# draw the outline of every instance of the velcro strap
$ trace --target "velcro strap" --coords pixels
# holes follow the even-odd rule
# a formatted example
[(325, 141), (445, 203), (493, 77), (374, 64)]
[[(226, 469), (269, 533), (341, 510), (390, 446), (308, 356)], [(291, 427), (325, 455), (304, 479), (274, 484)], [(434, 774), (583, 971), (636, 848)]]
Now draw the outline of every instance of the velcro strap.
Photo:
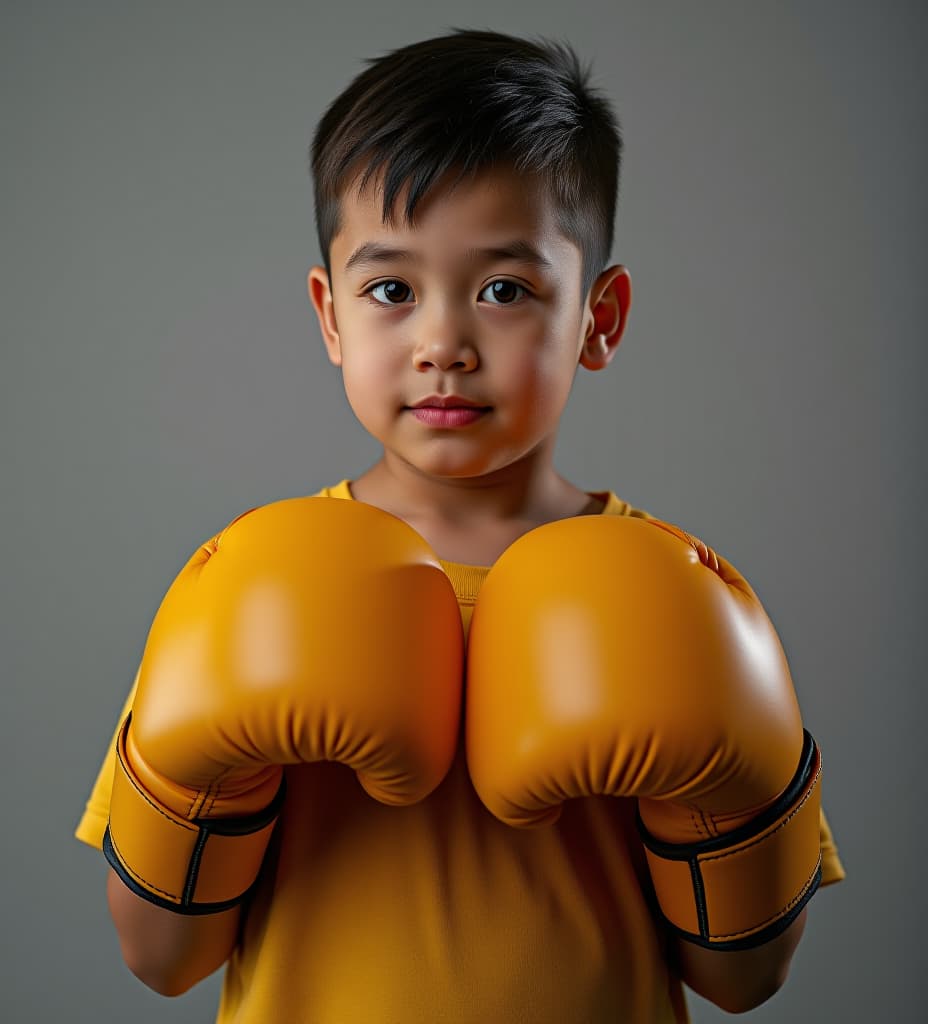
[(645, 847), (660, 912), (670, 929), (682, 938), (706, 948), (728, 950), (751, 948), (772, 940), (790, 925), (817, 889), (821, 881), (820, 822), (821, 755), (812, 737), (806, 730), (799, 769), (779, 800), (753, 821), (725, 835), (695, 844), (678, 845), (661, 842), (649, 834), (639, 815), (638, 825)]
[(128, 717), (118, 735), (116, 764), (108, 824), (103, 843), (104, 855), (125, 884), (135, 893), (150, 902), (180, 914), (195, 915), (214, 913), (239, 905), (256, 879), (285, 795), (283, 782), (272, 804), (261, 814), (244, 819), (184, 819), (157, 801), (141, 785), (126, 756), (125, 743), (129, 721)]

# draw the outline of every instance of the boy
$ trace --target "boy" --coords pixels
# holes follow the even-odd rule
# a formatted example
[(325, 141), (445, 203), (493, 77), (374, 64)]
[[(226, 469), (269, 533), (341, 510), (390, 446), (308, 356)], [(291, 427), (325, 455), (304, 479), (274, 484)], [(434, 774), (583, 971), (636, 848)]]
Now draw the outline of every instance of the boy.
[[(605, 370), (622, 338), (631, 302), (630, 274), (610, 258), (621, 143), (616, 122), (568, 47), (458, 29), (375, 60), (325, 112), (312, 146), (317, 225), (325, 267), (312, 267), (307, 283), (331, 363), (340, 367), (351, 408), (384, 450), (370, 470), (314, 496), (252, 509), (196, 551), (160, 607), (113, 745), (76, 834), (107, 852), (109, 904), (128, 966), (155, 991), (177, 995), (226, 963), (220, 1022), (654, 1022), (688, 1020), (681, 980), (732, 1013), (755, 1007), (783, 984), (815, 887), (844, 877), (824, 820), (812, 799), (818, 781), (776, 638), (743, 579), (705, 546), (606, 492), (584, 492), (552, 468), (558, 424), (577, 369)], [(773, 849), (777, 871), (750, 866), (748, 888), (707, 876), (698, 884), (731, 910), (739, 941), (686, 923), (694, 892), (674, 874), (674, 849), (729, 850), (747, 833), (738, 855)], [(717, 717), (735, 707), (733, 737), (755, 721), (734, 766), (719, 770), (722, 753), (698, 754)], [(685, 683), (653, 666), (683, 650)], [(814, 807), (813, 872), (808, 874), (809, 841), (794, 830)], [(749, 624), (747, 669), (725, 674)], [(612, 735), (643, 707), (638, 737)], [(695, 566), (700, 593), (676, 615)], [(740, 595), (703, 598), (707, 579)], [(645, 676), (670, 690), (650, 704)], [(531, 769), (523, 753), (543, 750)], [(751, 604), (746, 619), (731, 601)]]

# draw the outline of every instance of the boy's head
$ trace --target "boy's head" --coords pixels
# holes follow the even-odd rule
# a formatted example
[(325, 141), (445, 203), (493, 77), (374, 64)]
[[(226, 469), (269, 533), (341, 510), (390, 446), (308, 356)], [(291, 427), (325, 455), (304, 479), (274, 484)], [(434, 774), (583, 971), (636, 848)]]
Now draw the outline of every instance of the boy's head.
[(383, 223), (393, 223), (397, 198), (405, 191), (403, 218), (408, 226), (422, 197), (452, 170), (452, 179), (471, 177), (503, 163), (539, 181), (552, 202), (562, 234), (577, 244), (582, 256), (581, 292), (584, 296), (611, 256), (622, 144), (618, 123), (607, 101), (587, 85), (589, 75), (568, 45), (547, 41), (534, 42), (493, 32), (456, 29), (452, 34), (405, 46), (375, 60), (332, 102), (320, 121), (311, 148), (317, 230), (323, 262), (331, 277), (330, 246), (341, 225), (340, 200), (350, 186), (364, 188), (373, 177), (383, 181)]
[[(318, 230), (325, 266), (310, 269), (308, 284), (331, 362), (340, 367), (348, 400), (362, 425), (395, 460), (431, 477), (481, 478), (521, 464), (529, 473), (550, 462), (559, 421), (579, 364), (598, 371), (610, 362), (625, 326), (631, 285), (625, 267), (606, 267), (611, 247), (620, 141), (606, 102), (591, 97), (572, 53), (566, 47), (542, 46), (490, 32), (461, 32), (394, 51), (355, 80), (324, 115), (313, 145)], [(447, 403), (459, 407), (456, 412), (435, 411)]]

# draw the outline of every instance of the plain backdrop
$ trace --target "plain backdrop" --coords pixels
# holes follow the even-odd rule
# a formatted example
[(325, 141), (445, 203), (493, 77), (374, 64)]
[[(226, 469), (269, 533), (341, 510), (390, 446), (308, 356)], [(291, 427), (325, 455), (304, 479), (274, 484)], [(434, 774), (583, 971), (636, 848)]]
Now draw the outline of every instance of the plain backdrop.
[[(825, 753), (824, 799), (849, 879), (816, 895), (787, 987), (751, 1018), (762, 1022), (914, 1021), (924, 980), (924, 796), (926, 556), (918, 525), (925, 503), (926, 98), (926, 5), (916, 2), (538, 2), (261, 3), (5, 2), (0, 6), (2, 125), (2, 407), (2, 727), (3, 818), (0, 1014), (5, 1022), (205, 1022), (214, 1018), (218, 975), (175, 1002), (151, 994), (123, 966), (104, 902), (104, 858), (71, 838), (160, 600), (192, 549), (244, 509), (359, 475), (378, 454), (348, 409), (338, 372), (327, 362), (305, 288), (306, 269), (318, 260), (306, 150), (319, 115), (371, 56), (461, 26), (567, 39), (618, 110), (627, 142), (613, 260), (630, 266), (635, 291), (630, 327), (607, 373), (580, 372), (560, 433), (557, 468), (580, 487), (609, 490), (700, 535), (737, 565), (757, 589), (784, 641), (807, 722)], [(695, 1022), (726, 1016), (692, 996)]]

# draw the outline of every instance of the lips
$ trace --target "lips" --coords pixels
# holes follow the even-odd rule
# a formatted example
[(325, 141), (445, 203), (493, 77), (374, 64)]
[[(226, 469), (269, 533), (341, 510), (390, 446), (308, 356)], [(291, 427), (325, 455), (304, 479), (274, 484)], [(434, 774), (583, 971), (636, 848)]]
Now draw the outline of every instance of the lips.
[(421, 399), (407, 407), (415, 419), (429, 427), (438, 428), (455, 428), (464, 427), (479, 420), (489, 411), (490, 407), (460, 395), (442, 395), (434, 394)]
[(411, 414), (419, 421), (431, 427), (440, 428), (452, 428), (463, 427), (475, 422), (483, 417), (488, 411), (487, 407), (470, 406), (455, 406), (443, 408), (427, 405), (410, 408)]
[(465, 397), (454, 395), (430, 395), (410, 405), (409, 408), (416, 409), (426, 408), (447, 409), (459, 408), (472, 409), (485, 409), (489, 407)]

